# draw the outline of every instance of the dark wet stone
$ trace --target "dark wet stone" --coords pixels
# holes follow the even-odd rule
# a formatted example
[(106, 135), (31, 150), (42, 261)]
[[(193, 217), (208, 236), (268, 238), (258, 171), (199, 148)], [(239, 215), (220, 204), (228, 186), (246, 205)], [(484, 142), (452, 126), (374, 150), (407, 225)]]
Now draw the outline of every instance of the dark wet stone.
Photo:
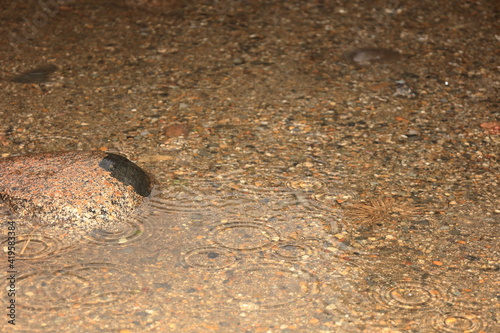
[(219, 257), (219, 254), (214, 252), (211, 252), (207, 254), (207, 257), (211, 259), (213, 259)]
[(168, 290), (172, 289), (172, 285), (168, 283), (154, 283), (154, 286), (157, 288), (162, 288), (166, 290)]
[(396, 252), (397, 249), (393, 248), (385, 247), (383, 247), (378, 250), (378, 252), (382, 255), (389, 255), (395, 252)]
[(12, 82), (21, 83), (42, 83), (48, 81), (51, 74), (57, 70), (57, 66), (51, 64), (40, 66), (28, 71), (22, 73), (10, 79)]
[(108, 153), (106, 157), (99, 162), (99, 166), (105, 170), (110, 172), (112, 176), (121, 182), (126, 185), (131, 185), (137, 193), (146, 198), (151, 193), (152, 183), (150, 178), (147, 173), (135, 164), (126, 158), (122, 156), (110, 153)]

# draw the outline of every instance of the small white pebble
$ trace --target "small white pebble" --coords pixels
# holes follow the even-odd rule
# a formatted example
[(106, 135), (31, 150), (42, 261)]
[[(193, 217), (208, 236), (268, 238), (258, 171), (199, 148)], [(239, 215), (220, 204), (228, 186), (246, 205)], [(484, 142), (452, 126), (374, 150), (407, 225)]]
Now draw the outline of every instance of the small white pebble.
[(332, 303), (328, 305), (324, 308), (327, 310), (336, 310), (337, 308), (338, 307), (334, 304)]

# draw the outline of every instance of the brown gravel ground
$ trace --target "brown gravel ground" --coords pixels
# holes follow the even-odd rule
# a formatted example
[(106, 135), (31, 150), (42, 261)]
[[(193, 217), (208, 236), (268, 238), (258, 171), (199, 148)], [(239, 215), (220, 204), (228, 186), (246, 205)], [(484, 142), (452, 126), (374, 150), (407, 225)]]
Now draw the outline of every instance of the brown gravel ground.
[[(166, 1), (53, 1), (0, 1), (0, 58), (1, 66), (0, 153), (2, 157), (34, 152), (94, 150), (121, 152), (156, 176), (160, 190), (121, 231), (96, 229), (83, 240), (71, 245), (61, 240), (71, 229), (48, 235), (32, 230), (18, 230), (16, 331), (29, 332), (500, 332), (500, 282), (499, 99), (499, 3), (493, 0), (407, 1), (274, 0)], [(3, 212), (4, 235), (13, 217)], [(4, 317), (0, 326), (5, 333), (13, 329)], [(5, 291), (0, 297), (6, 306), (10, 299)], [(6, 254), (4, 262), (6, 276), (9, 265)]]

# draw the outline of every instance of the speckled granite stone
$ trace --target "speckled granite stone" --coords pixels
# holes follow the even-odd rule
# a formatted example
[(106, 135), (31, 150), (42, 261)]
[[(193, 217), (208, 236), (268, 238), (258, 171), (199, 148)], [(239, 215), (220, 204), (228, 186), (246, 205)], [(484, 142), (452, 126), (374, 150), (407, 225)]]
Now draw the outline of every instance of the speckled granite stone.
[(126, 158), (119, 155), (102, 152), (64, 152), (60, 153), (47, 153), (19, 156), (0, 159), (0, 199), (15, 213), (21, 216), (28, 224), (39, 225), (62, 225), (81, 227), (85, 229), (107, 226), (128, 216), (151, 192), (152, 182), (147, 173)]

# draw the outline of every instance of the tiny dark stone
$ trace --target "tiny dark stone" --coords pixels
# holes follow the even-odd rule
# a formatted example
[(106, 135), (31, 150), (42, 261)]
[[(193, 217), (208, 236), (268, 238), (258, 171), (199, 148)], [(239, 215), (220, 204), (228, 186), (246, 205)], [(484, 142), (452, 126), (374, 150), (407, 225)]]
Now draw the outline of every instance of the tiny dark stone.
[(147, 197), (151, 193), (152, 185), (152, 181), (148, 174), (134, 163), (122, 156), (110, 153), (107, 153), (107, 156), (99, 162), (99, 166), (105, 170), (110, 172), (114, 178), (126, 185), (131, 185), (140, 196)]
[(429, 220), (424, 219), (424, 220), (413, 221), (414, 224), (425, 225), (430, 225), (430, 224)]
[(211, 259), (213, 259), (219, 257), (219, 254), (215, 252), (211, 252), (207, 254), (207, 257)]
[(381, 248), (380, 248), (378, 252), (382, 255), (389, 255), (395, 252), (397, 250), (393, 248), (383, 247)]
[(172, 289), (172, 285), (168, 283), (154, 283), (154, 286), (157, 288), (162, 288), (166, 290), (168, 290)]

